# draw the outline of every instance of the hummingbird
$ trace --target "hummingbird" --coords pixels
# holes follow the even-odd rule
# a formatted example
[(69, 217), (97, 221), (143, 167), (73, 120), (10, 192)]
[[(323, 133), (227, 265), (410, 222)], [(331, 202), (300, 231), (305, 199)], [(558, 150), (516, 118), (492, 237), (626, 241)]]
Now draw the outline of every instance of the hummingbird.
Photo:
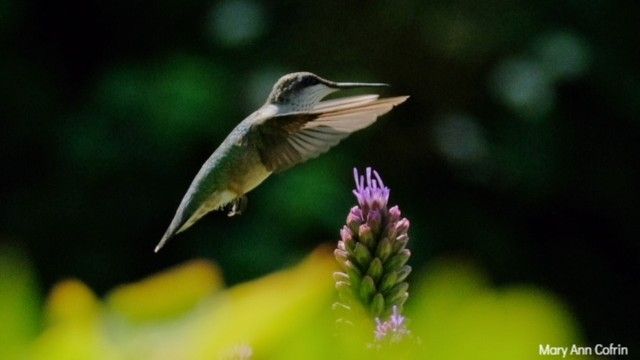
[(352, 133), (369, 126), (379, 117), (406, 100), (408, 96), (381, 98), (376, 94), (353, 96), (322, 101), (324, 97), (339, 90), (369, 87), (384, 87), (389, 85), (382, 83), (337, 82), (324, 79), (310, 72), (296, 72), (282, 76), (275, 84), (264, 105), (240, 122), (206, 161), (196, 175), (183, 198), (168, 228), (155, 248), (155, 252), (159, 251), (170, 238), (190, 227), (207, 213), (231, 205), (229, 216), (240, 214), (245, 208), (247, 201), (246, 194), (260, 184), (272, 174), (283, 171), (326, 152)]

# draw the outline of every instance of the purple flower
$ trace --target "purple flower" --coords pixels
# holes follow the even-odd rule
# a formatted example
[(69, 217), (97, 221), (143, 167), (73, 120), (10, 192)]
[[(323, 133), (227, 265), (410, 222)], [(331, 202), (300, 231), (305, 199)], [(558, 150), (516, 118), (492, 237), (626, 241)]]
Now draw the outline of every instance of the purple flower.
[(378, 318), (374, 319), (376, 320), (375, 339), (380, 342), (385, 341), (393, 343), (399, 342), (410, 334), (410, 332), (406, 325), (406, 318), (400, 314), (397, 306), (393, 306), (392, 313), (388, 320), (383, 322)]
[[(381, 178), (377, 172), (369, 167), (366, 170), (366, 179), (364, 175), (359, 176), (357, 169), (354, 168), (354, 176), (356, 184), (356, 188), (353, 192), (357, 199), (364, 217), (366, 218), (370, 209), (376, 210), (384, 208), (386, 209), (390, 192), (389, 188), (385, 187)], [(372, 172), (375, 177), (375, 179), (372, 178)]]
[(350, 209), (346, 219), (346, 224), (340, 232), (340, 240), (334, 253), (343, 270), (335, 274), (336, 285), (343, 306), (349, 307), (355, 303), (360, 303), (374, 317), (390, 315), (395, 307), (399, 312), (408, 297), (406, 278), (412, 270), (406, 263), (410, 256), (410, 251), (406, 248), (410, 221), (403, 217), (398, 206), (388, 207), (390, 191), (384, 184), (379, 174), (371, 168), (367, 168), (364, 176), (354, 169), (356, 188), (353, 192), (359, 204)]

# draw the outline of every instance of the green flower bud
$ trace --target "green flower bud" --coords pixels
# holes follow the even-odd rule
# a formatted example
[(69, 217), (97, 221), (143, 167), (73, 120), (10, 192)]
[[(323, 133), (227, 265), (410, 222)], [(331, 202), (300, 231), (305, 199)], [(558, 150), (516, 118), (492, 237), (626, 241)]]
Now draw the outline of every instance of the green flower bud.
[(379, 281), (382, 275), (383, 271), (383, 267), (382, 263), (379, 258), (375, 257), (371, 262), (368, 270), (367, 271), (367, 275), (369, 275), (374, 281), (376, 283)]
[(392, 253), (392, 247), (391, 242), (388, 237), (384, 237), (378, 244), (376, 251), (376, 256), (380, 258), (382, 261), (386, 261)]
[(387, 306), (392, 306), (390, 307), (396, 306), (400, 308), (402, 308), (404, 304), (408, 298), (409, 295), (408, 292), (404, 292), (404, 293), (394, 298), (387, 301)]
[(376, 293), (372, 299), (370, 309), (371, 313), (374, 317), (378, 317), (383, 313), (384, 309), (384, 303), (385, 303), (383, 295), (380, 293)]
[(360, 271), (351, 261), (347, 260), (345, 264), (345, 270), (350, 280), (351, 284), (355, 287), (357, 287), (361, 281), (362, 276)]
[(367, 303), (369, 303), (375, 292), (376, 291), (373, 279), (369, 276), (365, 276), (362, 281), (360, 285), (360, 290), (359, 294), (361, 299)]
[(353, 252), (356, 262), (357, 262), (361, 269), (366, 269), (368, 266), (372, 258), (370, 251), (368, 250), (366, 246), (362, 245), (361, 243), (357, 243)]
[(404, 249), (397, 254), (391, 257), (384, 265), (385, 269), (388, 271), (398, 270), (404, 265), (405, 265), (409, 258), (411, 254), (409, 250), (408, 249)]
[(367, 224), (362, 224), (359, 228), (358, 237), (360, 242), (367, 246), (369, 248), (374, 248), (375, 242), (374, 236), (372, 231), (369, 225)]
[(392, 287), (391, 289), (384, 293), (385, 297), (386, 298), (388, 303), (392, 303), (402, 296), (407, 292), (408, 288), (408, 283), (404, 282), (401, 282)]
[(400, 282), (404, 281), (411, 272), (412, 270), (411, 266), (407, 265), (404, 265), (398, 272), (398, 277), (396, 281), (399, 282)]
[(333, 275), (333, 277), (336, 282), (340, 281), (349, 282), (349, 277), (346, 273), (340, 272), (334, 272)]
[(348, 261), (348, 256), (346, 251), (341, 249), (335, 249), (334, 252), (334, 256), (342, 268), (343, 266), (344, 268), (346, 261)]
[(383, 277), (379, 285), (380, 291), (385, 292), (389, 290), (395, 285), (399, 282), (397, 281), (398, 277), (398, 272), (394, 271), (390, 271), (392, 272), (387, 272)]
[(409, 238), (407, 234), (406, 233), (398, 236), (393, 243), (393, 252), (398, 252), (405, 248), (408, 242)]

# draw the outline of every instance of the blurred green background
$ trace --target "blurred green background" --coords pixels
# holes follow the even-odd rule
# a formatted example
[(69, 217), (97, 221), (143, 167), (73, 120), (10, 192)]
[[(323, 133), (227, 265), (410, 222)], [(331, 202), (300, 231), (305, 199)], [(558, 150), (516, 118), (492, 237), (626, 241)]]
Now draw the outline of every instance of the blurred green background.
[[(353, 201), (351, 168), (374, 166), (392, 189), (391, 204), (399, 204), (412, 223), (410, 247), (415, 280), (426, 278), (431, 264), (445, 258), (475, 264), (496, 287), (528, 284), (557, 295), (573, 315), (587, 343), (640, 344), (638, 281), (640, 262), (638, 201), (640, 177), (640, 48), (638, 41), (640, 6), (635, 2), (597, 1), (380, 1), (365, 3), (231, 0), (223, 1), (38, 1), (0, 0), (0, 185), (0, 241), (3, 257), (4, 290), (35, 301), (30, 308), (38, 309), (54, 284), (69, 277), (79, 278), (100, 296), (119, 284), (130, 282), (199, 256), (216, 261), (229, 285), (237, 284), (298, 263), (321, 243), (333, 243)], [(223, 212), (209, 215), (157, 254), (152, 253), (196, 171), (236, 123), (263, 103), (273, 83), (284, 73), (306, 70), (336, 81), (378, 81), (393, 84), (383, 95), (411, 95), (411, 99), (369, 128), (350, 137), (328, 154), (271, 178), (250, 194), (247, 213), (229, 220)], [(37, 333), (38, 314), (25, 313), (25, 332)]]

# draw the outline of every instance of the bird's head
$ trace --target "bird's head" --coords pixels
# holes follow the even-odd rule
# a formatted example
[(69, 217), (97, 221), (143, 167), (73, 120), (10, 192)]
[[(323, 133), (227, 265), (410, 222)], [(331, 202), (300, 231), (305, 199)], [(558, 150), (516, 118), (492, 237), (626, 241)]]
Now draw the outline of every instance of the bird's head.
[(267, 104), (271, 104), (290, 108), (294, 111), (306, 111), (311, 109), (324, 97), (336, 91), (343, 89), (366, 87), (373, 87), (388, 86), (387, 84), (377, 83), (334, 82), (329, 80), (324, 79), (310, 72), (298, 72), (285, 75), (278, 80), (274, 86), (267, 100)]

